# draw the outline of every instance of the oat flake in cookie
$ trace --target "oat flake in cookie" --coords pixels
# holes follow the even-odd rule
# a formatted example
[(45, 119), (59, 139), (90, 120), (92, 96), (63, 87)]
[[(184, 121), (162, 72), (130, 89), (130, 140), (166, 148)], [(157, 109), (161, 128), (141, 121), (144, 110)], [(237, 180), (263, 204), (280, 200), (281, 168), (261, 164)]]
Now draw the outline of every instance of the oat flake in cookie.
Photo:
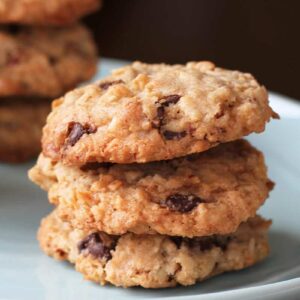
[[(164, 160), (206, 150), (221, 143), (238, 139), (253, 132), (262, 132), (265, 128), (265, 124), (273, 117), (278, 117), (269, 106), (267, 92), (250, 74), (218, 68), (211, 62), (191, 62), (184, 65), (176, 65), (156, 64), (152, 65), (136, 62), (131, 65), (113, 71), (111, 75), (98, 82), (70, 92), (55, 102), (44, 132), (43, 141), (43, 153), (54, 160), (61, 160), (65, 163), (76, 165), (82, 165), (88, 162), (140, 163), (158, 160)], [(76, 123), (94, 128), (96, 132), (83, 134), (75, 143), (69, 143), (69, 128), (71, 123)]]
[(81, 272), (86, 279), (102, 284), (110, 283), (114, 285), (123, 287), (140, 286), (147, 288), (153, 288), (172, 287), (178, 284), (183, 285), (190, 285), (221, 273), (243, 269), (261, 261), (268, 255), (269, 251), (267, 232), (271, 222), (257, 216), (240, 225), (237, 231), (225, 236), (217, 236), (201, 237), (193, 239), (183, 238), (174, 238), (163, 235), (137, 235), (130, 233), (119, 236), (111, 236), (102, 232), (81, 230), (73, 227), (68, 223), (59, 218), (56, 210), (43, 220), (39, 230), (38, 237), (42, 250), (47, 254), (59, 260), (67, 260), (74, 264), (77, 271)]
[(0, 97), (15, 96), (42, 97), (52, 98), (60, 96), (70, 89), (74, 88), (78, 84), (91, 78), (96, 71), (97, 59), (96, 47), (89, 31), (83, 25), (77, 24), (71, 26), (60, 28), (26, 27), (15, 27), (5, 26), (1, 27), (0, 34)]
[(222, 144), (205, 152), (182, 158), (144, 164), (123, 164), (93, 163), (87, 164), (80, 168), (76, 166), (67, 166), (41, 155), (36, 165), (29, 173), (31, 180), (47, 190), (49, 201), (58, 206), (57, 212), (65, 219), (72, 222), (73, 226), (87, 230), (97, 230), (119, 235), (129, 231), (139, 234), (150, 234), (157, 233), (175, 236), (199, 236), (215, 234), (227, 234), (236, 230), (240, 223), (255, 215), (256, 211), (264, 202), (273, 186), (272, 182), (268, 179), (263, 154), (255, 149), (246, 141), (241, 140), (233, 142)]

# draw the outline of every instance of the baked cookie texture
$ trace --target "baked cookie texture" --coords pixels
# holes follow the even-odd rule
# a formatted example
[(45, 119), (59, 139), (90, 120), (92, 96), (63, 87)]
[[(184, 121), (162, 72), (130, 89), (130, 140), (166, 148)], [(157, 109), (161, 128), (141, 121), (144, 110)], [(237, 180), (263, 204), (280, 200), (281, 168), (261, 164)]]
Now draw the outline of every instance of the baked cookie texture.
[(43, 220), (38, 233), (38, 237), (41, 247), (45, 253), (59, 260), (67, 260), (74, 264), (77, 270), (82, 273), (86, 279), (102, 284), (110, 283), (117, 286), (129, 287), (134, 286), (141, 286), (147, 288), (158, 288), (171, 287), (177, 285), (191, 285), (215, 275), (225, 272), (239, 270), (250, 266), (264, 259), (269, 254), (269, 247), (267, 237), (267, 231), (271, 223), (257, 216), (240, 225), (236, 232), (225, 236), (202, 237), (191, 239), (178, 237), (174, 238), (163, 235), (137, 235), (130, 233), (119, 236), (111, 236), (102, 232), (81, 230), (73, 228), (70, 224), (60, 219), (55, 211)]
[[(90, 79), (96, 71), (97, 59), (96, 47), (89, 31), (83, 25), (77, 24), (76, 25), (60, 28), (26, 27), (10, 27), (4, 26), (0, 32), (0, 97), (17, 96), (40, 97), (54, 98), (60, 96), (80, 83)], [(43, 1), (44, 4), (50, 1)]]
[(42, 133), (42, 128), (46, 122), (46, 118), (51, 109), (50, 100), (40, 99), (34, 101), (27, 99), (15, 99), (0, 99), (0, 161), (17, 163), (26, 161), (38, 155), (41, 150), (41, 146), (40, 141)]
[(15, 23), (35, 25), (66, 25), (75, 21), (87, 14), (95, 11), (101, 7), (101, 0), (0, 0), (0, 23)]
[(60, 217), (71, 222), (75, 227), (87, 229), (95, 229), (112, 234), (123, 234), (129, 231), (139, 234), (150, 234), (157, 233), (178, 236), (201, 236), (215, 234), (227, 234), (236, 230), (240, 223), (255, 215), (256, 211), (264, 202), (273, 186), (272, 182), (268, 179), (263, 154), (257, 150), (244, 140), (223, 144), (202, 153), (172, 160), (142, 164), (119, 165), (115, 164), (88, 164), (81, 167), (73, 166), (67, 166), (41, 155), (36, 165), (29, 173), (31, 180), (47, 190), (50, 202), (58, 206), (58, 213)]
[(258, 83), (252, 75), (245, 73), (218, 68), (212, 62), (191, 62), (184, 65), (147, 64), (136, 62), (128, 66), (113, 71), (111, 75), (98, 82), (70, 92), (54, 102), (53, 110), (49, 117), (45, 127), (42, 141), (44, 154), (56, 161), (61, 160), (64, 164), (80, 165), (90, 162), (141, 163), (158, 160), (164, 160), (204, 151), (221, 143), (238, 139), (253, 132), (262, 132), (265, 128), (265, 124), (273, 117), (279, 117), (270, 108), (266, 89)]

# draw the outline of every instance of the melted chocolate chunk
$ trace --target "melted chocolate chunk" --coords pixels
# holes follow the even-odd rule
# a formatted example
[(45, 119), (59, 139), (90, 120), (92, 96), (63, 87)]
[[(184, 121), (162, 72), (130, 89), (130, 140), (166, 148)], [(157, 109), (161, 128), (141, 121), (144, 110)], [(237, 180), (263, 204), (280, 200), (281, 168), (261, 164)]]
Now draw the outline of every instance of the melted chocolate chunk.
[[(180, 100), (181, 96), (179, 95), (173, 94), (175, 95), (171, 95), (160, 98), (159, 102), (162, 106), (167, 107), (171, 104), (175, 104)], [(161, 100), (164, 100), (162, 103)]]
[(165, 110), (164, 106), (159, 106), (157, 109), (157, 117), (159, 121), (163, 121)]
[(70, 122), (68, 126), (68, 135), (67, 144), (73, 146), (77, 143), (80, 138), (85, 134), (89, 134), (97, 132), (96, 131), (96, 129), (90, 125), (88, 124), (83, 125), (77, 122)]
[(111, 250), (113, 250), (115, 246), (114, 244), (110, 247), (106, 246), (103, 242), (99, 233), (95, 232), (89, 235), (78, 244), (78, 249), (80, 253), (83, 252), (90, 254), (96, 258), (100, 259), (104, 258), (109, 261), (112, 257), (111, 252)]
[(178, 140), (185, 137), (187, 135), (186, 131), (177, 132), (169, 131), (170, 130), (166, 130), (162, 132), (165, 139), (168, 140)]
[(204, 202), (204, 201), (197, 196), (192, 194), (185, 195), (177, 193), (167, 197), (167, 199), (161, 204), (164, 206), (168, 207), (170, 210), (179, 212), (184, 213), (189, 212), (194, 209), (197, 205)]
[(164, 120), (165, 114), (165, 108), (170, 106), (171, 104), (175, 104), (180, 100), (181, 96), (179, 95), (173, 94), (175, 95), (171, 95), (165, 96), (159, 99), (156, 103), (157, 105), (158, 103), (156, 120), (153, 121), (153, 124), (154, 128), (158, 128), (159, 129), (165, 124)]
[(125, 82), (122, 80), (114, 80), (116, 81), (104, 82), (99, 84), (99, 87), (104, 90), (107, 90), (110, 86), (123, 83)]
[(156, 119), (154, 119), (152, 123), (153, 127), (159, 129), (160, 131), (160, 129), (163, 124), (165, 109), (163, 106), (159, 106), (157, 109), (157, 114)]

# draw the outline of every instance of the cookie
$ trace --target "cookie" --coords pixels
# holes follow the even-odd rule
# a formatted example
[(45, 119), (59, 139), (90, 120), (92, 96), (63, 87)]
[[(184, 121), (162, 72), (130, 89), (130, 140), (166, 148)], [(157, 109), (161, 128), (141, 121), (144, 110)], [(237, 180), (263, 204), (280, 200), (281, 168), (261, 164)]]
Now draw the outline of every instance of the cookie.
[(235, 231), (241, 222), (247, 220), (250, 216), (254, 216), (257, 210), (264, 202), (273, 186), (272, 182), (268, 179), (263, 154), (251, 146), (247, 141), (240, 140), (219, 146), (202, 153), (183, 158), (145, 164), (130, 164), (126, 165), (110, 164), (88, 164), (80, 168), (73, 166), (66, 166), (59, 162), (54, 162), (45, 156), (41, 155), (36, 166), (29, 173), (31, 180), (47, 190), (50, 202), (58, 206), (58, 210), (61, 217), (72, 222), (75, 227), (81, 227), (87, 229), (95, 229), (112, 234), (122, 234), (130, 231), (139, 234), (146, 234), (157, 233), (176, 236), (199, 236), (215, 234), (225, 234)]
[(85, 0), (83, 1), (73, 0), (0, 0), (0, 23), (15, 23), (37, 25), (65, 25), (74, 22), (83, 16), (100, 8), (101, 4), (101, 0)]
[(101, 232), (75, 229), (68, 223), (61, 220), (55, 211), (44, 219), (38, 233), (38, 237), (41, 247), (45, 253), (59, 260), (67, 260), (76, 265), (76, 270), (84, 274), (85, 278), (103, 285), (107, 283), (122, 287), (141, 286), (147, 288), (158, 288), (171, 287), (177, 285), (190, 285), (221, 273), (243, 269), (263, 260), (269, 254), (269, 247), (267, 237), (267, 231), (271, 223), (257, 216), (240, 225), (237, 231), (225, 236), (219, 236), (199, 237), (191, 239), (161, 235), (137, 235), (130, 233), (119, 236), (111, 236)]
[(46, 121), (46, 118), (50, 110), (50, 100), (35, 99), (35, 101), (27, 99), (15, 99), (0, 99), (0, 141), (1, 145), (0, 150), (0, 161), (5, 162), (15, 162), (13, 163), (23, 162), (37, 156), (41, 149), (40, 141), (42, 132), (42, 128)]
[(184, 65), (167, 65), (163, 64), (151, 65), (135, 62), (133, 64), (114, 71), (111, 75), (98, 82), (73, 91), (56, 101), (45, 128), (43, 139), (43, 153), (55, 160), (61, 160), (66, 164), (80, 165), (90, 162), (140, 163), (158, 160), (164, 160), (206, 150), (221, 143), (238, 139), (253, 132), (262, 132), (267, 121), (272, 117), (278, 117), (269, 106), (266, 90), (250, 74), (218, 68), (211, 62), (191, 62)]
[(34, 27), (17, 28), (5, 27), (0, 32), (0, 97), (17, 96), (29, 96), (53, 98), (61, 95), (73, 88), (78, 84), (91, 78), (96, 71), (97, 59), (95, 44), (90, 34), (86, 28), (78, 24), (73, 26), (62, 28), (44, 28)]

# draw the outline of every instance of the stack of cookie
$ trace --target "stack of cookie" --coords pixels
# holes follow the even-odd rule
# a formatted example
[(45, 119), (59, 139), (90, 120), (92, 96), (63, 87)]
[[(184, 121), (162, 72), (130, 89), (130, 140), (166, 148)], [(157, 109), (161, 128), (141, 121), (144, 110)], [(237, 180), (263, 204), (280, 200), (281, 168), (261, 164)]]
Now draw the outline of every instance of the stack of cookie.
[(258, 208), (263, 204), (273, 186), (267, 175), (263, 154), (240, 138), (253, 132), (262, 132), (270, 118), (277, 116), (269, 106), (266, 90), (249, 74), (222, 69), (209, 62), (194, 62), (183, 65), (150, 65), (137, 62), (117, 70), (99, 82), (72, 91), (53, 103), (53, 109), (47, 120), (42, 139), (43, 151), (36, 165), (29, 173), (30, 178), (48, 192), (50, 202), (56, 205), (55, 210), (42, 221), (38, 236), (43, 251), (54, 258), (70, 261), (88, 279), (102, 284), (109, 283), (122, 287), (139, 286), (150, 288), (170, 287), (177, 284), (190, 285), (223, 272), (242, 269), (261, 261), (268, 255), (269, 249), (267, 234), (270, 222), (255, 214)]
[(78, 1), (74, 0), (0, 0), (0, 51), (0, 161), (13, 162), (21, 162), (29, 159), (38, 154), (40, 147), (41, 130), (50, 111), (50, 100), (61, 95), (78, 84), (91, 78), (96, 71), (97, 57), (95, 45), (90, 33), (84, 26), (74, 22), (81, 16), (98, 8), (99, 0)]

